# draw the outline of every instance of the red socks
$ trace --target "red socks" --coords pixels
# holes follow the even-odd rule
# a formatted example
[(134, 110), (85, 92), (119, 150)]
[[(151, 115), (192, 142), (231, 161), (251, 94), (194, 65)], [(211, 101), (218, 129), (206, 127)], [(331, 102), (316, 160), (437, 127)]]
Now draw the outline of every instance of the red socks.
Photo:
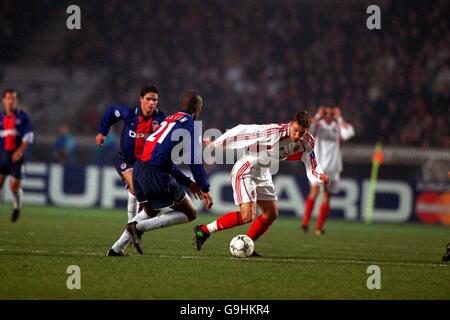
[[(230, 212), (225, 214), (216, 220), (217, 229), (212, 231), (218, 231), (231, 228), (237, 226), (241, 225), (243, 224), (241, 212), (239, 211), (237, 212)], [(205, 225), (201, 226), (203, 232), (210, 233), (208, 229)]]
[(329, 204), (327, 203), (322, 203), (320, 207), (318, 221), (317, 220), (316, 230), (320, 230), (322, 229), (329, 212)]
[(305, 210), (303, 218), (303, 225), (308, 225), (310, 220), (311, 215), (314, 207), (315, 202), (316, 201), (309, 198), (307, 198), (305, 205)]
[(268, 220), (261, 214), (254, 220), (254, 221), (251, 225), (249, 230), (247, 234), (253, 241), (255, 241), (267, 231), (270, 226), (273, 222)]

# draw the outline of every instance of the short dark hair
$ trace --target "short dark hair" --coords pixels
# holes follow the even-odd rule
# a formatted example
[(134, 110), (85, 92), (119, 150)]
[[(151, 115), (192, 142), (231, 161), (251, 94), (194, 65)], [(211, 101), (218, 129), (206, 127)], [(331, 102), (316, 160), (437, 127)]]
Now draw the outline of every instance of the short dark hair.
[(140, 97), (144, 97), (147, 93), (154, 93), (159, 94), (158, 89), (153, 85), (144, 85), (141, 89), (140, 93)]
[(192, 114), (196, 112), (198, 108), (202, 106), (203, 104), (203, 100), (201, 96), (195, 91), (187, 91), (182, 94), (180, 103), (182, 108), (190, 114)]
[(311, 119), (308, 112), (306, 111), (300, 111), (302, 112), (297, 112), (291, 120), (296, 122), (306, 129), (310, 129), (309, 128), (311, 124)]
[(2, 98), (5, 98), (6, 94), (11, 93), (16, 93), (17, 95), (17, 91), (16, 90), (11, 88), (8, 88), (4, 90), (2, 94)]

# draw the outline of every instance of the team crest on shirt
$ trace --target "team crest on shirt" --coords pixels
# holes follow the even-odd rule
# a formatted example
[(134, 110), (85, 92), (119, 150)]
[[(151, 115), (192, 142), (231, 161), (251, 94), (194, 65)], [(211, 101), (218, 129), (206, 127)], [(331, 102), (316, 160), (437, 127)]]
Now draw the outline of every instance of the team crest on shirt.
[(117, 118), (119, 118), (120, 117), (120, 113), (117, 109), (114, 113)]
[(158, 120), (157, 122), (156, 120), (152, 122), (152, 129), (154, 133), (157, 129), (159, 125)]
[(299, 151), (300, 150), (300, 146), (298, 145), (296, 145), (294, 149), (294, 151), (295, 153)]
[(122, 163), (120, 166), (121, 169), (123, 170), (127, 168), (127, 164), (126, 163)]

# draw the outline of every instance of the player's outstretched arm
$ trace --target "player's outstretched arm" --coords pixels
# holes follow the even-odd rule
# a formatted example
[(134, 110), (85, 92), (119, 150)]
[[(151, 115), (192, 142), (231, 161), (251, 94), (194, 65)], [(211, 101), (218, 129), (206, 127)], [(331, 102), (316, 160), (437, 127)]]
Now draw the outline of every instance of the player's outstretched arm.
[(194, 122), (195, 121), (192, 120), (184, 122), (185, 129), (188, 130), (191, 138), (185, 140), (188, 145), (186, 146), (189, 151), (190, 157), (190, 164), (189, 166), (196, 184), (197, 184), (201, 191), (200, 197), (202, 198), (205, 203), (207, 210), (212, 206), (212, 200), (209, 194), (209, 189), (210, 187), (206, 173), (203, 166), (202, 153), (202, 137), (201, 132), (194, 130)]
[(202, 192), (203, 201), (204, 201), (206, 209), (209, 210), (210, 210), (213, 205), (213, 201), (211, 196), (209, 192)]
[(263, 132), (264, 128), (264, 125), (242, 125), (242, 124), (232, 128), (228, 130), (213, 142), (215, 148), (230, 149), (237, 149), (244, 148), (248, 146), (267, 139), (267, 137), (259, 133)]
[(200, 199), (202, 199), (202, 196), (201, 189), (198, 184), (194, 182), (187, 176), (175, 165), (174, 166), (172, 172), (173, 177), (175, 178), (177, 182), (184, 186), (193, 194), (195, 198)]
[(19, 148), (14, 152), (12, 156), (12, 160), (14, 163), (20, 161), (23, 157), (29, 145), (29, 143), (27, 142), (22, 142)]
[(111, 126), (127, 116), (129, 112), (130, 108), (120, 105), (112, 105), (106, 110), (101, 120), (100, 125), (98, 129), (98, 133), (96, 137), (96, 144), (100, 146), (103, 145), (105, 138), (108, 134)]
[(106, 137), (103, 134), (99, 133), (96, 136), (96, 143), (98, 146), (102, 146), (104, 143)]
[(329, 184), (329, 179), (327, 175), (326, 175), (318, 162), (314, 150), (314, 142), (304, 144), (306, 149), (302, 156), (302, 160), (305, 165), (306, 171), (307, 176), (309, 181), (314, 184)]
[(21, 160), (23, 157), (30, 144), (34, 143), (34, 134), (30, 119), (29, 119), (28, 115), (24, 113), (24, 117), (23, 119), (24, 123), (23, 128), (24, 128), (23, 133), (22, 142), (18, 149), (13, 153), (12, 158), (13, 162), (17, 162)]

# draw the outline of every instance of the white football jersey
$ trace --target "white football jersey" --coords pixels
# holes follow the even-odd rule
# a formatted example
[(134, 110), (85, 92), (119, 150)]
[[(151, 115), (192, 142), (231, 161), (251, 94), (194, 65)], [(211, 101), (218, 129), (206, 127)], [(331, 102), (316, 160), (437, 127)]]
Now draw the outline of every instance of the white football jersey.
[(351, 138), (355, 134), (353, 126), (349, 124), (347, 128), (342, 127), (336, 120), (328, 124), (325, 120), (321, 119), (311, 125), (310, 131), (316, 140), (315, 147), (314, 149), (320, 165), (325, 173), (329, 174), (342, 172), (343, 167), (342, 160), (342, 152), (341, 147), (342, 141), (345, 141)]
[(314, 137), (308, 133), (295, 143), (289, 138), (289, 124), (271, 124), (267, 125), (239, 125), (229, 130), (214, 141), (215, 148), (222, 148), (237, 149), (244, 148), (243, 158), (253, 165), (254, 167), (259, 169), (261, 176), (269, 176), (269, 167), (276, 161), (282, 161), (287, 160), (291, 161), (300, 160), (305, 164), (307, 176), (311, 183), (321, 183), (319, 176), (324, 173), (316, 158), (314, 151)]

